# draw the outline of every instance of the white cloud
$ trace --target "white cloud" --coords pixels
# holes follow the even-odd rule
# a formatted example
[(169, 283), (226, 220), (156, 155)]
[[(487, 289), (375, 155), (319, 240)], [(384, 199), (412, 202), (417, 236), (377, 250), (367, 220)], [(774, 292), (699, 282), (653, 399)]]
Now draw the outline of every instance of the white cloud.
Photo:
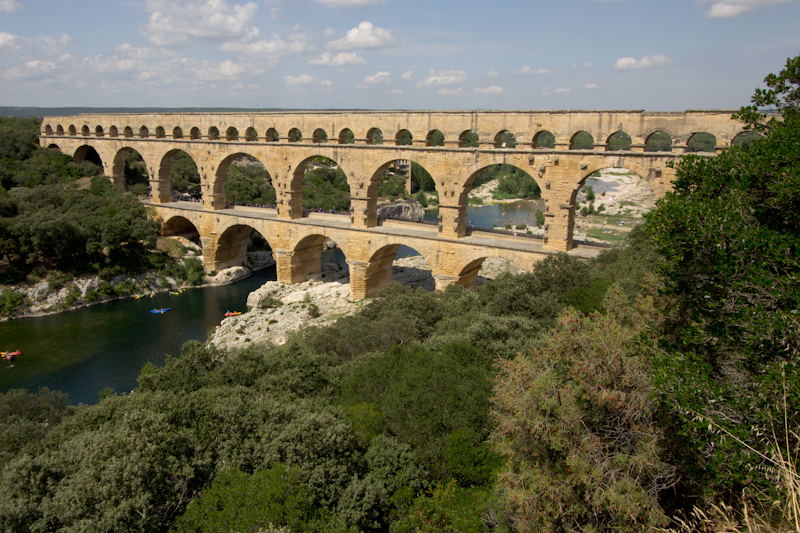
[(598, 85), (590, 82), (584, 85), (584, 89), (597, 89), (598, 87)]
[(22, 9), (22, 5), (14, 0), (0, 0), (0, 12), (5, 13), (14, 13), (19, 11)]
[(499, 76), (498, 72), (492, 69), (486, 73), (486, 77), (489, 78), (495, 78)]
[(196, 66), (189, 69), (188, 73), (198, 80), (213, 81), (220, 79), (235, 79), (248, 70), (245, 66), (227, 60), (217, 64), (210, 62), (203, 62)]
[(400, 89), (392, 89), (387, 91), (388, 94), (406, 94), (406, 92), (404, 90)]
[(373, 26), (370, 21), (364, 21), (355, 28), (348, 31), (345, 37), (329, 42), (328, 45), (331, 49), (343, 50), (363, 48), (378, 48), (387, 46), (397, 43), (396, 39), (392, 36), (391, 31), (383, 28)]
[(50, 47), (62, 47), (69, 44), (74, 40), (71, 36), (63, 32), (60, 36), (48, 36), (42, 37), (38, 39), (39, 43), (43, 46)]
[(456, 88), (458, 89), (441, 89), (437, 91), (440, 94), (448, 96), (454, 96), (463, 95), (465, 91), (461, 88)]
[(555, 71), (549, 69), (543, 68), (534, 69), (529, 66), (524, 66), (519, 69), (512, 71), (515, 74), (534, 74), (538, 75), (547, 74)]
[(466, 78), (466, 74), (462, 71), (458, 70), (446, 70), (438, 72), (431, 71), (429, 76), (424, 80), (416, 84), (416, 87), (424, 87), (445, 85), (449, 85), (463, 82)]
[(413, 78), (413, 71), (405, 71), (401, 76), (402, 80), (403, 79), (409, 80)]
[(367, 62), (364, 58), (360, 57), (354, 52), (342, 52), (334, 56), (332, 53), (327, 52), (322, 54), (319, 58), (307, 61), (307, 64), (311, 66), (334, 67), (342, 67), (350, 65), (360, 65), (367, 64)]
[(641, 69), (645, 68), (666, 66), (671, 64), (674, 62), (663, 54), (655, 54), (651, 56), (645, 56), (640, 61), (632, 57), (625, 57), (617, 59), (614, 65), (614, 69)]
[(20, 48), (22, 44), (20, 37), (9, 33), (0, 31), (0, 50), (5, 49), (14, 50)]
[(274, 67), (281, 59), (304, 53), (310, 50), (309, 36), (302, 34), (293, 34), (287, 39), (282, 38), (279, 34), (274, 34), (271, 39), (264, 39), (248, 43), (234, 42), (226, 42), (219, 47), (219, 51), (236, 53), (262, 60), (266, 62), (265, 66)]
[(504, 93), (504, 89), (500, 86), (496, 85), (494, 85), (484, 88), (476, 88), (475, 91), (476, 93), (485, 94), (499, 94)]
[(329, 80), (320, 80), (307, 74), (303, 74), (298, 76), (286, 76), (282, 79), (286, 85), (293, 86), (323, 89), (329, 88), (332, 84)]
[(145, 0), (145, 10), (151, 13), (148, 22), (141, 30), (151, 43), (161, 46), (183, 44), (194, 41), (221, 40), (248, 40), (254, 38), (259, 34), (259, 30), (251, 22), (258, 8), (257, 3), (251, 2), (230, 6), (227, 0)]
[(786, 3), (790, 2), (795, 0), (725, 0), (721, 1), (717, 0), (698, 0), (697, 4), (706, 3), (711, 3), (711, 5), (703, 14), (710, 18), (730, 18), (735, 17), (743, 13), (768, 5)]
[(4, 77), (11, 80), (36, 77), (50, 73), (56, 70), (57, 66), (53, 61), (32, 60), (25, 63), (24, 67), (14, 67), (6, 71)]
[(571, 89), (567, 88), (559, 88), (555, 90), (556, 95), (557, 94), (569, 94), (571, 91)]
[(386, 0), (313, 0), (314, 2), (330, 8), (355, 8), (364, 7), (377, 4), (385, 3)]
[(367, 76), (363, 79), (363, 83), (371, 85), (384, 84), (388, 84), (392, 82), (391, 76), (389, 72), (381, 71), (372, 76)]

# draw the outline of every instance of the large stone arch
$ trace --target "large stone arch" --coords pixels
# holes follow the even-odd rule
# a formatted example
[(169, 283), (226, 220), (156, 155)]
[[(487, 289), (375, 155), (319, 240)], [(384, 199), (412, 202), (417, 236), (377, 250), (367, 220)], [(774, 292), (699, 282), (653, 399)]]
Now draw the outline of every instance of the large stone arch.
[[(130, 152), (135, 151), (140, 155), (147, 169), (151, 169), (146, 154), (142, 154), (141, 145), (137, 151), (137, 146), (134, 146), (135, 142), (116, 147), (116, 150), (113, 155), (111, 167), (111, 178), (113, 182), (121, 188), (125, 188), (125, 162), (127, 157)], [(162, 191), (157, 187), (153, 189), (151, 181), (151, 198), (155, 203), (165, 203), (171, 201), (171, 195), (168, 189), (165, 197), (161, 196)], [(154, 177), (150, 176), (150, 180)]]
[(536, 161), (535, 156), (527, 154), (488, 154), (482, 156), (471, 163), (459, 177), (459, 181), (456, 185), (456, 194), (459, 204), (466, 204), (467, 200), (467, 196), (478, 174), (493, 165), (502, 164), (513, 166), (529, 174), (534, 180), (543, 192), (546, 184), (542, 177), (531, 165)]
[[(96, 162), (91, 160), (93, 159), (92, 154), (96, 154), (98, 160), (100, 165), (105, 168), (105, 160), (103, 156), (93, 145), (89, 144), (82, 144), (74, 151), (73, 156), (74, 160), (78, 163), (81, 163), (88, 160), (89, 161)], [(89, 157), (87, 160), (87, 155)]]
[[(224, 209), (226, 205), (225, 184), (228, 170), (233, 162), (239, 157), (244, 157), (251, 158), (261, 164), (266, 171), (269, 172), (266, 162), (253, 154), (245, 151), (236, 150), (227, 153), (215, 168), (214, 172), (212, 182), (203, 188), (203, 203), (213, 209), (217, 210)], [(210, 197), (206, 198), (207, 190)], [(201, 173), (201, 179), (204, 174)], [(198, 164), (198, 168), (202, 165)], [(273, 173), (270, 173), (271, 178)]]
[(161, 236), (184, 236), (195, 232), (200, 237), (200, 231), (198, 225), (197, 220), (192, 220), (186, 216), (182, 215), (173, 215), (163, 222), (161, 228)]
[[(652, 168), (647, 168), (640, 164), (629, 160), (623, 157), (618, 158), (602, 158), (587, 164), (572, 177), (569, 182), (570, 191), (569, 204), (574, 204), (577, 193), (580, 188), (588, 177), (595, 172), (607, 168), (624, 168), (634, 172), (650, 184), (656, 177), (656, 171)], [(655, 191), (655, 186), (651, 188)]]
[(200, 166), (196, 158), (196, 154), (193, 154), (188, 145), (181, 145), (181, 148), (171, 148), (159, 154), (158, 158), (159, 164), (157, 173), (158, 187), (158, 191), (168, 191), (170, 196), (170, 202), (172, 197), (171, 170), (173, 161), (175, 157), (179, 152), (183, 152), (192, 159), (199, 170)]
[(256, 228), (248, 224), (242, 224), (237, 222), (218, 228), (218, 232), (214, 246), (214, 258), (213, 256), (214, 269), (221, 270), (235, 266), (245, 266), (247, 259), (247, 246), (253, 231), (259, 232), (265, 240), (269, 243), (268, 237)]
[(469, 253), (463, 253), (458, 255), (458, 261), (452, 267), (452, 271), (445, 273), (443, 272), (439, 279), (447, 277), (448, 282), (465, 288), (474, 291), (477, 287), (477, 283), (478, 275), (486, 259), (493, 257), (501, 258), (506, 260), (522, 270), (527, 271), (531, 271), (532, 265), (525, 263), (523, 257), (520, 255), (508, 250), (497, 248), (492, 250), (481, 250), (477, 249)]

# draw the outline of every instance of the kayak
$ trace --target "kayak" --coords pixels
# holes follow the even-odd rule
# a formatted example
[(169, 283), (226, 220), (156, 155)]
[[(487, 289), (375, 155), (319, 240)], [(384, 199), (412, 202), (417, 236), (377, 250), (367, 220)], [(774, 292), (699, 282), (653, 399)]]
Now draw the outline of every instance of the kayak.
[(7, 361), (12, 361), (18, 356), (22, 354), (21, 350), (17, 350), (15, 351), (4, 351), (0, 352), (0, 358)]
[(158, 309), (154, 309), (150, 310), (150, 313), (157, 314), (162, 314), (170, 310), (170, 308), (162, 308)]
[(241, 315), (242, 313), (237, 311), (231, 312), (232, 311), (227, 311), (225, 314), (226, 317), (235, 316)]

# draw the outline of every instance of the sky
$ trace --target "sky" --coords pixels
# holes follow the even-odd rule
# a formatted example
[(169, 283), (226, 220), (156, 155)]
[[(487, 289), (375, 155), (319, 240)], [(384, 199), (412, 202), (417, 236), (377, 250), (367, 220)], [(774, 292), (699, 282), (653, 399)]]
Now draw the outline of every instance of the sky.
[(680, 111), (688, 109), (733, 109), (746, 105), (767, 74), (780, 72), (789, 57), (800, 55), (800, 0), (183, 0), (0, 0), (0, 106), (200, 107), (338, 109), (474, 109), (478, 110), (641, 109), (652, 111)]

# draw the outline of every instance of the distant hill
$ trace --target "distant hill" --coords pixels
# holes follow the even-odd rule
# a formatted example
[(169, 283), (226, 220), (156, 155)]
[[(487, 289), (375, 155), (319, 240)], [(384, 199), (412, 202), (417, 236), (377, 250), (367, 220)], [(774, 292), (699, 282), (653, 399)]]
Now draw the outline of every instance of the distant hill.
[[(77, 115), (83, 113), (116, 114), (179, 113), (191, 113), (260, 112), (293, 111), (304, 111), (304, 109), (258, 108), (236, 108), (212, 107), (208, 108), (196, 107), (172, 108), (144, 107), (20, 107), (0, 106), (0, 116), (31, 118), (32, 117), (57, 116), (64, 116)], [(313, 111), (334, 111), (330, 109)]]

